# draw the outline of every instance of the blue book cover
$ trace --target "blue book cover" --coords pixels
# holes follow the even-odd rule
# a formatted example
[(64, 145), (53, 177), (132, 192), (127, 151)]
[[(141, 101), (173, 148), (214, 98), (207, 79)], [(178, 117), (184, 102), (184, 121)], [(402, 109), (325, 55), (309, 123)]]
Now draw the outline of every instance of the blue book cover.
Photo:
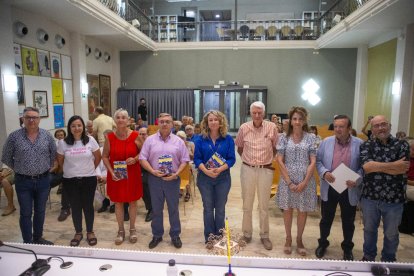
[(159, 157), (158, 162), (158, 170), (162, 172), (163, 174), (168, 175), (173, 173), (172, 159), (172, 155), (163, 155)]
[(215, 152), (205, 164), (206, 168), (210, 169), (213, 168), (217, 168), (223, 165), (226, 161), (219, 153)]
[(126, 161), (114, 161), (114, 172), (115, 176), (119, 179), (127, 179), (128, 177), (127, 166)]

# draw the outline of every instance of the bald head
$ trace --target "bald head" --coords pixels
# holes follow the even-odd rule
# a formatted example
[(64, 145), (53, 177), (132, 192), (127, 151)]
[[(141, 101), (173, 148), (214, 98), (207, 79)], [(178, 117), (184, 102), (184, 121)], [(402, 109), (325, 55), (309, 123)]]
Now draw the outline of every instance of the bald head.
[(388, 120), (384, 115), (377, 115), (372, 118), (371, 123), (371, 128), (373, 136), (385, 143), (389, 137), (391, 129), (391, 125)]

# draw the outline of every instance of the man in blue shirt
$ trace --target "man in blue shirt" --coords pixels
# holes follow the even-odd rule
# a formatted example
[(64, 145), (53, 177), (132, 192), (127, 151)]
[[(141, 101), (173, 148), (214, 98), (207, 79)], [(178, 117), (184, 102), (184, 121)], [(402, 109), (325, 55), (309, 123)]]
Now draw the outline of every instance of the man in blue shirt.
[[(52, 136), (44, 129), (39, 128), (40, 119), (39, 110), (33, 107), (25, 107), (23, 115), (23, 119), (24, 127), (17, 130), (11, 133), (4, 144), (2, 156), (2, 162), (15, 171), (15, 187), (20, 208), (20, 226), (24, 243), (29, 243), (53, 245), (53, 243), (42, 238), (46, 204), (50, 187), (49, 176), (49, 170), (53, 165), (56, 154), (56, 145)], [(34, 206), (33, 224), (32, 221), (32, 210)]]

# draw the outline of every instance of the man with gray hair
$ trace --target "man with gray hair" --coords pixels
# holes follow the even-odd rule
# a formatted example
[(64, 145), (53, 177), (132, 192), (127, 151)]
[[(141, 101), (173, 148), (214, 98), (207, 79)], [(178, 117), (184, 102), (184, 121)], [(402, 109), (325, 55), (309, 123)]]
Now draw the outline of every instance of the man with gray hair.
[(263, 120), (265, 115), (265, 106), (261, 101), (256, 101), (250, 105), (250, 112), (252, 120), (241, 125), (235, 141), (239, 155), (241, 156), (243, 163), (241, 170), (241, 182), (243, 206), (243, 219), (242, 226), (243, 238), (247, 243), (251, 241), (253, 229), (252, 224), (252, 212), (256, 189), (258, 196), (260, 231), (261, 241), (265, 249), (272, 250), (272, 244), (269, 238), (269, 221), (268, 206), (273, 178), (274, 170), (272, 164), (276, 151), (276, 146), (278, 139), (278, 133), (276, 125), (271, 122)]
[(115, 129), (116, 127), (115, 123), (112, 117), (109, 116), (104, 114), (104, 111), (102, 107), (99, 106), (95, 108), (95, 112), (97, 116), (93, 121), (93, 137), (96, 137), (98, 142), (100, 146), (103, 146), (105, 141), (104, 131), (108, 129)]
[[(50, 186), (49, 175), (49, 170), (54, 164), (56, 153), (56, 145), (54, 140), (47, 130), (39, 128), (40, 119), (39, 110), (33, 107), (25, 107), (23, 114), (23, 119), (24, 127), (12, 132), (8, 137), (3, 147), (2, 162), (15, 172), (15, 187), (18, 200), (20, 207), (20, 226), (24, 243), (29, 243), (53, 245), (53, 243), (42, 238), (45, 216), (46, 203), (49, 193)], [(32, 214), (34, 208), (33, 223), (32, 220)]]

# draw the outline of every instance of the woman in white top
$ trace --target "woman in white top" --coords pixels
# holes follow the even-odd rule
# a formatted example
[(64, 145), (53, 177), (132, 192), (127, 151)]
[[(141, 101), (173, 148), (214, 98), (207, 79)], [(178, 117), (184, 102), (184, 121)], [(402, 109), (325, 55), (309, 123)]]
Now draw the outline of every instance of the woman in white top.
[(63, 182), (64, 188), (67, 192), (72, 210), (72, 218), (76, 233), (70, 244), (72, 246), (78, 246), (83, 238), (82, 227), (82, 210), (84, 214), (87, 232), (87, 243), (92, 246), (97, 244), (97, 240), (93, 231), (94, 213), (93, 201), (97, 184), (97, 179), (95, 170), (101, 160), (101, 154), (98, 144), (94, 138), (86, 134), (85, 125), (83, 120), (80, 116), (74, 115), (68, 120), (68, 136), (59, 142), (57, 150), (57, 156), (59, 164), (63, 169)]

